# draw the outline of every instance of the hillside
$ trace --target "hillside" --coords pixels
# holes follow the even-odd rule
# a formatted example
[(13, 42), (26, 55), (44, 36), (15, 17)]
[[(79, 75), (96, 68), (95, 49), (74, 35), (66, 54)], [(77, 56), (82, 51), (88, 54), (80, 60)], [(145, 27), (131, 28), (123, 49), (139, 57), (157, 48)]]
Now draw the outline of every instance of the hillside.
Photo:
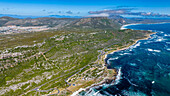
[(16, 18), (15, 18), (4, 16), (5, 17), (0, 17), (0, 26), (4, 26), (7, 22), (15, 20), (19, 20)]
[(0, 26), (17, 25), (15, 26), (47, 26), (51, 27), (62, 26), (69, 24), (75, 20), (77, 19), (71, 18), (50, 18), (46, 17), (42, 18), (38, 18), (32, 19), (33, 18), (20, 19), (8, 17), (2, 17), (1, 16), (0, 21), (4, 21), (0, 23), (1, 24)]
[[(51, 27), (61, 26), (60, 27), (67, 26), (68, 29), (69, 28), (77, 28), (82, 29), (80, 28), (87, 29), (85, 28), (92, 29), (98, 29), (105, 28), (103, 29), (119, 28), (120, 26), (120, 24), (117, 24), (121, 22), (118, 20), (109, 19), (106, 17), (100, 17), (84, 18), (77, 19), (73, 18), (54, 18), (50, 17), (36, 18), (33, 19), (29, 18), (24, 19), (20, 19), (9, 17), (0, 17), (0, 26), (16, 25), (17, 26), (45, 26), (43, 25)], [(66, 27), (64, 28), (65, 29)]]
[(119, 29), (120, 28), (120, 24), (112, 19), (110, 19), (106, 17), (93, 17), (89, 18), (82, 18), (77, 20), (73, 22), (69, 25), (68, 24), (67, 28), (80, 29)]

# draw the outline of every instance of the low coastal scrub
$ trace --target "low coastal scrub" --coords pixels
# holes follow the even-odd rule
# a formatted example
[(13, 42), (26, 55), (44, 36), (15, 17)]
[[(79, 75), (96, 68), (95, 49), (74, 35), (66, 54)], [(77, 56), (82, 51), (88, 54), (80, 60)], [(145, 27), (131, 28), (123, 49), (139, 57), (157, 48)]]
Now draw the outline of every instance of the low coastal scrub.
[[(4, 57), (0, 60), (0, 87), (1, 87), (0, 91), (0, 95), (11, 95), (11, 94), (16, 96), (25, 94), (26, 95), (31, 95), (48, 94), (51, 92), (58, 93), (57, 89), (61, 91), (61, 93), (68, 94), (72, 93), (68, 87), (71, 86), (67, 83), (75, 84), (77, 90), (81, 87), (86, 87), (94, 83), (94, 80), (100, 78), (105, 75), (103, 70), (101, 69), (102, 67), (101, 63), (97, 62), (101, 59), (100, 53), (101, 54), (99, 50), (103, 50), (105, 48), (110, 48), (114, 49), (121, 48), (128, 45), (134, 43), (138, 39), (145, 38), (147, 34), (152, 33), (147, 31), (122, 30), (89, 30), (87, 31), (57, 31), (30, 33), (25, 34), (23, 33), (17, 35), (11, 35), (1, 36), (4, 38), (0, 45), (1, 50), (1, 54), (10, 54), (20, 52), (22, 55), (11, 56), (11, 55)], [(82, 84), (83, 79), (89, 81)], [(14, 38), (7, 41), (7, 37)], [(30, 46), (21, 46), (26, 44)], [(77, 86), (79, 83), (82, 86)], [(15, 47), (19, 45), (21, 47)], [(3, 50), (7, 48), (11, 49)], [(43, 89), (45, 91), (39, 91)], [(33, 46), (31, 45), (36, 44)], [(66, 82), (68, 80), (69, 82)]]

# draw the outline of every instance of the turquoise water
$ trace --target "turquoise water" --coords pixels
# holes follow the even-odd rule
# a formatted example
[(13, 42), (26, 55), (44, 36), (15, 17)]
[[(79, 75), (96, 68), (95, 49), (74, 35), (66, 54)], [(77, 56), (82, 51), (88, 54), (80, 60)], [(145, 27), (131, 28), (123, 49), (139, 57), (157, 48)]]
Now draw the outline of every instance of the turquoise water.
[(152, 37), (147, 40), (141, 40), (136, 43), (136, 44), (125, 50), (123, 50), (107, 55), (107, 63), (109, 64), (108, 68), (114, 68), (121, 69), (121, 78), (118, 83), (114, 85), (110, 85), (104, 84), (101, 88), (97, 88), (100, 86), (93, 87), (89, 92), (85, 92), (84, 95), (91, 96), (95, 95), (96, 96), (170, 96), (170, 23), (165, 23), (163, 24), (147, 24), (133, 25), (127, 26), (125, 27), (129, 29), (140, 30), (151, 30), (157, 32), (157, 33), (152, 35), (150, 36)]

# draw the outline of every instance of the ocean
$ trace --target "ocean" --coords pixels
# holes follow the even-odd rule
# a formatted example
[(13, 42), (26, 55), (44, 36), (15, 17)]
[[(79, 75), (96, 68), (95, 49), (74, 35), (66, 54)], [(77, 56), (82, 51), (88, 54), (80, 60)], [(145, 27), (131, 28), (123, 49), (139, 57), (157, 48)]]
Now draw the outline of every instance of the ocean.
[(98, 88), (98, 86), (94, 87), (89, 90), (89, 92), (83, 92), (83, 95), (88, 96), (170, 96), (170, 23), (162, 23), (158, 24), (142, 24), (125, 26), (125, 28), (129, 29), (138, 30), (152, 30), (153, 32), (157, 32), (157, 33), (150, 36), (152, 37), (146, 40), (139, 40), (136, 44), (131, 46), (127, 49), (125, 50), (121, 50), (107, 55), (108, 60), (107, 61), (108, 65), (109, 64), (108, 68), (115, 68), (119, 69), (120, 78), (118, 79), (114, 85), (105, 84), (101, 85), (102, 87), (103, 88)]

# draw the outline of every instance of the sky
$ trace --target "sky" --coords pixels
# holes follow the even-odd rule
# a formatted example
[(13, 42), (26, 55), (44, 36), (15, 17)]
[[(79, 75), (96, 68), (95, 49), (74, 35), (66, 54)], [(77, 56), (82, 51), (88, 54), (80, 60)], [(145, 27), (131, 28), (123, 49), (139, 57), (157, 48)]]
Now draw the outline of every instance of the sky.
[(92, 11), (99, 11), (108, 9), (109, 10), (117, 8), (125, 8), (123, 7), (129, 8), (133, 8), (132, 12), (151, 12), (163, 14), (170, 14), (170, 0), (0, 0), (0, 14), (4, 14), (23, 15), (40, 16), (56, 15), (60, 15), (79, 16), (87, 16), (90, 14), (87, 12)]

